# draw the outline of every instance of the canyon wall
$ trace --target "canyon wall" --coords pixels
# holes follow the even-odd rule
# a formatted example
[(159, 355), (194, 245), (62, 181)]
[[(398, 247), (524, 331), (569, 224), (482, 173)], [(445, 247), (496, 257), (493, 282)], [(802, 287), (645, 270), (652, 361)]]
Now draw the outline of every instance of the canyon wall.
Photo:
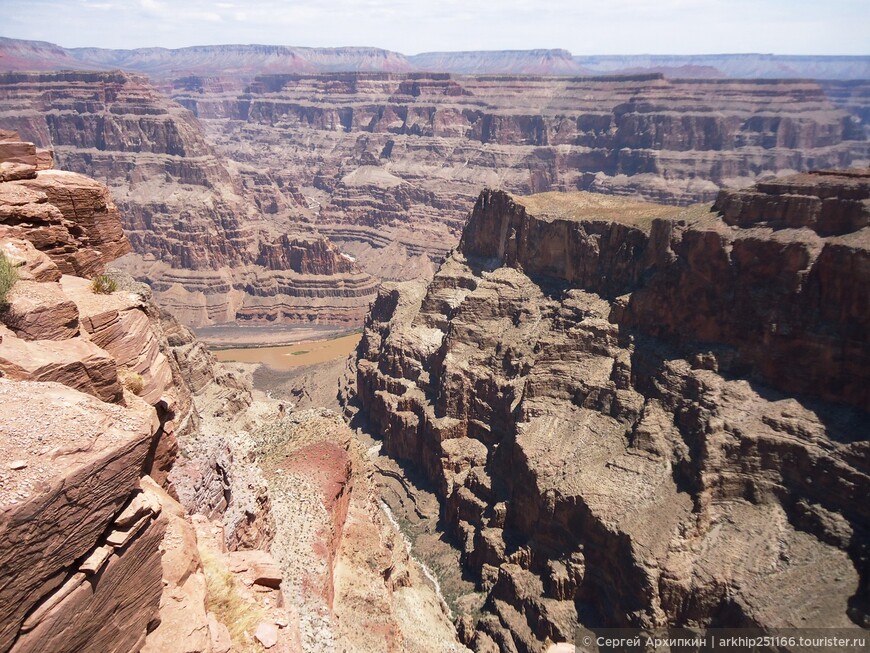
[[(259, 75), (247, 85), (232, 71), (221, 74), (181, 66), (178, 77), (160, 76), (160, 89), (179, 104), (168, 101), (141, 77), (123, 73), (8, 74), (0, 79), (0, 125), (15, 128), (42, 145), (52, 146), (63, 165), (104, 180), (112, 187), (136, 255), (124, 260), (127, 271), (152, 283), (160, 302), (188, 324), (205, 325), (235, 321), (357, 324), (374, 293), (375, 279), (428, 278), (458, 241), (464, 209), (485, 185), (519, 193), (586, 190), (679, 204), (713, 200), (721, 188), (739, 188), (774, 175), (816, 168), (856, 166), (870, 160), (866, 129), (868, 95), (867, 82), (786, 80), (669, 80), (658, 74), (591, 78), (502, 75), (460, 76), (442, 73), (320, 73)], [(252, 64), (246, 52), (232, 50), (220, 55)]]
[(243, 94), (207, 78), (179, 80), (171, 91), (176, 100), (198, 115), (217, 150), (235, 162), (256, 163), (302, 192), (312, 225), (354, 257), (371, 275), (393, 280), (427, 277), (458, 240), (465, 208), (485, 185), (524, 194), (548, 191), (588, 190), (678, 204), (713, 200), (721, 188), (738, 188), (777, 174), (824, 167), (844, 167), (870, 159), (863, 121), (867, 83), (831, 83), (828, 91), (815, 82), (772, 80), (666, 80), (660, 75), (590, 78), (514, 76), (461, 76), (429, 73), (387, 74), (260, 75)]
[[(107, 187), (78, 174), (44, 169), (48, 161), (31, 143), (21, 142), (14, 133), (0, 132), (0, 249), (17, 278), (0, 306), (0, 438), (3, 444), (0, 477), (0, 586), (0, 651), (139, 650), (160, 623), (165, 591), (187, 596), (191, 624), (206, 622), (199, 557), (173, 537), (190, 529), (176, 511), (181, 508), (162, 488), (177, 451), (176, 424), (191, 420), (191, 397), (168, 353), (153, 303), (134, 289), (104, 295), (93, 292), (90, 279), (102, 272), (106, 264), (129, 249)], [(167, 577), (160, 552), (190, 564), (187, 583)]]
[(117, 263), (137, 278), (148, 281), (162, 306), (188, 324), (201, 325), (236, 321), (358, 323), (374, 291), (375, 282), (323, 238), (297, 221), (299, 195), (255, 165), (227, 165), (205, 141), (198, 122), (189, 112), (158, 93), (145, 78), (119, 73), (82, 73), (0, 74), (0, 127), (18, 130), (24, 138), (52, 149), (60, 166), (104, 181), (112, 191), (134, 254)]
[(478, 616), (460, 616), (464, 641), (476, 651), (543, 651), (551, 643), (572, 641), (578, 627), (754, 626), (764, 628), (870, 626), (869, 517), (862, 498), (870, 485), (867, 433), (870, 312), (866, 290), (870, 268), (870, 170), (795, 175), (719, 196), (714, 204), (682, 209), (584, 193), (547, 193), (523, 197), (487, 190), (480, 195), (457, 248), (428, 283), (385, 284), (370, 312), (358, 353), (357, 391), (363, 414), (389, 454), (427, 476), (441, 500), (443, 520), (486, 599)]

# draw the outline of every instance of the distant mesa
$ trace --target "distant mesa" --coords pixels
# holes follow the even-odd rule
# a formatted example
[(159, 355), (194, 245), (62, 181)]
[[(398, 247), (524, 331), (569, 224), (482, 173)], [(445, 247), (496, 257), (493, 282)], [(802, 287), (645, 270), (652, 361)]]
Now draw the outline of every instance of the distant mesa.
[(187, 47), (178, 49), (152, 48), (127, 49), (65, 48), (50, 43), (0, 37), (0, 70), (50, 70), (67, 69), (90, 70), (122, 69), (161, 78), (176, 77), (182, 74), (249, 78), (259, 73), (360, 71), (375, 72), (446, 72), (458, 74), (522, 74), (578, 76), (646, 73), (653, 72), (676, 78), (693, 77), (856, 79), (870, 79), (870, 56), (807, 56), (760, 54), (686, 55), (574, 55), (563, 49), (439, 52), (410, 55), (369, 47), (314, 48), (271, 45), (220, 45)]

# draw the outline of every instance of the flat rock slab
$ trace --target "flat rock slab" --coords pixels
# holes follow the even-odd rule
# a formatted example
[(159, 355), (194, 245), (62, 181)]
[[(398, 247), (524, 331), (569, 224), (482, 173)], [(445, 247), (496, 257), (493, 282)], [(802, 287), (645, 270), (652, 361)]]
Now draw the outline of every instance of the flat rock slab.
[(270, 553), (260, 550), (248, 550), (228, 553), (228, 567), (235, 573), (240, 573), (254, 584), (278, 590), (282, 582), (282, 574), (279, 566)]
[(265, 648), (268, 649), (274, 647), (278, 642), (278, 628), (277, 624), (264, 622), (264, 623), (259, 624), (254, 634), (255, 639)]
[[(159, 424), (154, 408), (138, 400), (127, 408), (103, 402), (91, 396), (56, 383), (36, 383), (0, 378), (0, 430), (4, 439), (0, 454), (0, 539), (4, 544), (0, 549), (0, 650), (9, 650), (23, 622), (45, 596), (59, 589), (74, 563), (90, 555), (130, 495), (138, 489), (139, 476)], [(27, 467), (16, 471), (8, 470), (9, 463), (19, 460), (27, 460)], [(150, 549), (143, 549), (143, 555), (150, 560)], [(135, 595), (141, 587), (130, 587), (129, 591)], [(41, 650), (56, 650), (45, 644)]]
[(102, 349), (81, 337), (77, 337), (62, 341), (46, 340), (25, 341), (4, 327), (0, 326), (0, 370), (8, 379), (49, 382), (56, 382), (73, 389), (87, 393), (107, 402), (120, 402), (124, 396), (118, 379), (115, 359)]
[(21, 338), (27, 340), (66, 340), (79, 334), (79, 313), (75, 303), (66, 297), (59, 283), (54, 282), (44, 283), (33, 281), (19, 280), (7, 295), (8, 306), (3, 316), (4, 323)]

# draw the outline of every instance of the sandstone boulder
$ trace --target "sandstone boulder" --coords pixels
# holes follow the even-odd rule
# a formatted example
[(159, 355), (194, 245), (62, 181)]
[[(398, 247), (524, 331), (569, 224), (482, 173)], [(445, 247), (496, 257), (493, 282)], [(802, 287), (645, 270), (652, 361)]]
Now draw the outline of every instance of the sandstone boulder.
[(35, 178), (38, 166), (38, 157), (34, 144), (11, 140), (18, 135), (11, 133), (6, 139), (0, 140), (0, 182)]
[(5, 226), (5, 235), (28, 240), (39, 250), (48, 254), (63, 273), (92, 276), (102, 270), (106, 262), (101, 252), (93, 248), (89, 239), (82, 239), (74, 235), (78, 227), (64, 216), (60, 209), (49, 202), (45, 192), (20, 185), (27, 182), (0, 183), (0, 225)]
[(162, 400), (169, 408), (174, 408), (175, 398), (168, 390), (172, 388), (172, 371), (166, 357), (160, 348), (153, 323), (146, 312), (146, 307), (141, 296), (133, 292), (121, 291), (106, 295), (93, 292), (88, 281), (78, 277), (64, 276), (60, 284), (66, 294), (75, 304), (79, 312), (82, 327), (92, 342), (113, 356), (119, 366), (138, 376), (141, 380), (141, 386), (135, 393), (153, 405)]
[[(61, 170), (44, 170), (36, 178), (22, 182), (25, 186), (37, 192), (44, 193), (49, 203), (57, 207), (66, 221), (75, 226), (78, 247), (96, 250), (104, 264), (130, 251), (130, 247), (122, 230), (120, 216), (106, 186), (86, 176)], [(80, 270), (81, 276), (91, 276), (96, 270)]]
[(12, 264), (16, 267), (19, 280), (29, 280), (41, 282), (59, 281), (61, 274), (56, 264), (44, 253), (36, 249), (30, 241), (18, 238), (8, 238), (3, 236), (7, 229), (0, 226), (0, 250)]
[(228, 556), (228, 566), (231, 571), (241, 575), (252, 583), (275, 589), (280, 587), (282, 580), (281, 570), (273, 558), (268, 552), (260, 550), (233, 551)]
[(258, 625), (254, 633), (254, 637), (265, 649), (269, 649), (275, 646), (279, 640), (278, 628), (276, 624), (267, 622), (263, 622)]

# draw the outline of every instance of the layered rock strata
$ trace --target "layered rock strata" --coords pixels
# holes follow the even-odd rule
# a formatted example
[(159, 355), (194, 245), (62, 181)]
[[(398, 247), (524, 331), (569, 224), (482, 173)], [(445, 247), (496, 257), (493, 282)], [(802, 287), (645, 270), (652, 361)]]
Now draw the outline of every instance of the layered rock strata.
[[(30, 171), (0, 185), (0, 249), (19, 276), (0, 310), (0, 434), (3, 442), (0, 478), (0, 573), (4, 595), (0, 601), (0, 651), (73, 651), (138, 650), (157, 623), (164, 586), (161, 550), (174, 551), (176, 542), (165, 538), (172, 519), (164, 512), (180, 505), (159, 489), (176, 454), (175, 422), (190, 407), (186, 386), (177, 384), (147, 300), (133, 291), (96, 295), (88, 278), (129, 247), (105, 186), (76, 174), (37, 170), (39, 161), (23, 161)], [(33, 144), (19, 142), (18, 149), (33, 152)]]
[(866, 430), (870, 317), (866, 296), (870, 259), (867, 223), (870, 171), (792, 176), (683, 210), (582, 193), (515, 196), (491, 190), (481, 193), (458, 247), (429, 283), (387, 285), (371, 309), (359, 351), (357, 390), (364, 414), (390, 454), (424, 472), (442, 499), (443, 518), (487, 600), (473, 627), (463, 628), (466, 643), (478, 651), (541, 651), (547, 643), (570, 642), (579, 627), (756, 626), (764, 628), (869, 626), (868, 525), (862, 497), (870, 485)]
[(315, 226), (374, 275), (390, 280), (427, 277), (457, 242), (465, 209), (483, 186), (499, 187), (515, 193), (587, 190), (677, 204), (714, 200), (720, 188), (743, 188), (764, 177), (821, 167), (843, 167), (869, 159), (860, 96), (867, 83), (825, 87), (810, 81), (758, 80), (666, 80), (660, 75), (590, 78), (479, 75), (342, 73), (338, 74), (261, 75), (242, 94), (205, 81), (200, 86), (174, 88), (175, 99), (198, 115), (219, 152), (240, 163), (256, 162), (273, 177), (281, 176), (303, 192)]
[[(116, 271), (107, 271), (120, 290), (96, 294), (90, 277), (128, 247), (106, 187), (78, 174), (31, 170), (21, 179), (0, 183), (0, 249), (18, 276), (0, 309), (0, 527), (0, 575), (3, 587), (0, 614), (0, 651), (225, 651), (227, 626), (215, 614), (218, 590), (207, 589), (214, 576), (231, 578), (231, 571), (204, 567), (201, 547), (189, 514), (200, 506), (183, 507), (173, 495), (182, 494), (170, 475), (180, 449), (199, 432), (203, 420), (218, 413), (227, 428), (251, 402), (250, 387), (228, 371), (216, 369), (214, 360), (187, 330), (157, 308), (147, 287)], [(253, 497), (265, 505), (260, 512), (250, 512), (251, 491), (232, 467), (232, 449), (215, 471), (226, 481), (220, 487), (223, 504), (210, 515), (221, 532), (227, 531), (231, 549), (267, 543), (255, 537), (271, 525), (266, 491)], [(291, 623), (283, 623), (288, 636), (292, 641)], [(33, 144), (23, 143), (19, 149), (33, 151)], [(260, 614), (252, 601), (251, 614)]]
[[(66, 73), (0, 74), (0, 126), (18, 131), (26, 139), (51, 147), (61, 166), (103, 181), (111, 188), (134, 253), (120, 264), (137, 278), (150, 283), (160, 304), (188, 324), (201, 325), (235, 321), (357, 323), (374, 293), (375, 281), (345, 258), (322, 236), (297, 220), (307, 209), (298, 205), (298, 191), (256, 166), (226, 165), (204, 140), (199, 123), (189, 112), (162, 96), (143, 77), (116, 73)], [(20, 166), (16, 159), (11, 151), (8, 166)], [(52, 200), (63, 212), (64, 202), (55, 196)], [(37, 183), (28, 190), (46, 192)]]

